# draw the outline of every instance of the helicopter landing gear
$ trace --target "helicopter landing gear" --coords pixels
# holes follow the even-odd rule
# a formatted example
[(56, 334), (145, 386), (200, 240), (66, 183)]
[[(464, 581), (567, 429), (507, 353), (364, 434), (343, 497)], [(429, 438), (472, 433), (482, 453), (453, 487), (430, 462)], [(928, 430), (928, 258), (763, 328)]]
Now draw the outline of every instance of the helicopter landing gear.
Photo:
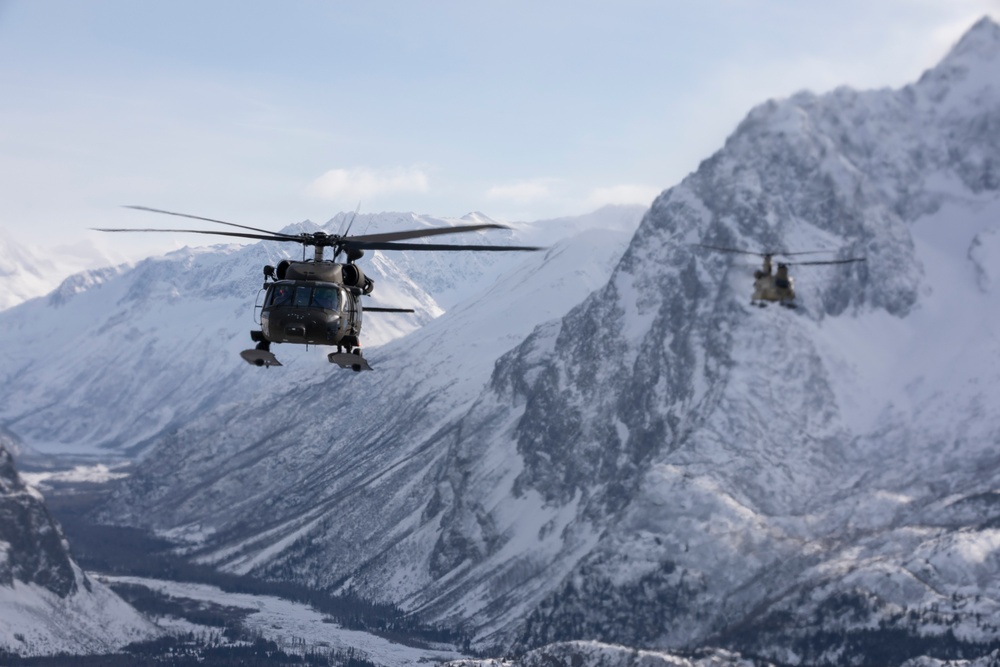
[(354, 371), (359, 372), (363, 370), (373, 370), (368, 363), (362, 356), (360, 348), (356, 348), (353, 352), (343, 352), (331, 353), (327, 356), (329, 361), (343, 368), (349, 368)]
[(257, 344), (254, 349), (241, 351), (240, 355), (243, 359), (252, 365), (260, 367), (282, 366), (273, 353), (270, 352), (270, 341), (263, 338), (262, 332), (256, 331), (251, 331), (251, 337)]
[(240, 355), (243, 359), (252, 365), (260, 367), (283, 366), (270, 351), (258, 349), (249, 349), (241, 352)]

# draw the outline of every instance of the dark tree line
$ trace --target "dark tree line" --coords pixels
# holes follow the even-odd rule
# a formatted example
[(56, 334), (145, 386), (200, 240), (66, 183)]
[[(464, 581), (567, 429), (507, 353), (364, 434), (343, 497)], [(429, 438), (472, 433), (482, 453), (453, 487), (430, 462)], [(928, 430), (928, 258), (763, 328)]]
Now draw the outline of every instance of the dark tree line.
[(90, 520), (90, 510), (97, 501), (93, 496), (79, 495), (56, 496), (49, 503), (53, 513), (62, 524), (76, 560), (85, 570), (111, 575), (143, 577), (214, 585), (226, 592), (273, 596), (306, 604), (326, 615), (334, 622), (346, 628), (370, 632), (398, 642), (422, 645), (431, 642), (455, 644), (467, 643), (465, 637), (456, 631), (431, 625), (391, 604), (373, 601), (353, 594), (336, 594), (287, 581), (265, 580), (220, 572), (209, 566), (194, 563), (171, 552), (173, 544), (144, 530), (134, 528), (96, 524)]

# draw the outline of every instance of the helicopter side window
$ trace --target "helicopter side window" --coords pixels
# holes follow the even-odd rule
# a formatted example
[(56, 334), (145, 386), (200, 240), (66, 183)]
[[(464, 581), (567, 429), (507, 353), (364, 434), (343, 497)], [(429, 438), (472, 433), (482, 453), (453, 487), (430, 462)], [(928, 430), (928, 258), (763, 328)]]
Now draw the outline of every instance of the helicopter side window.
[(312, 291), (311, 287), (305, 286), (297, 286), (295, 289), (294, 301), (293, 305), (299, 307), (307, 307), (309, 304)]
[(270, 305), (288, 305), (291, 301), (294, 288), (289, 285), (279, 285), (273, 288)]
[(327, 287), (316, 287), (313, 292), (313, 305), (322, 308), (336, 311), (338, 303), (338, 294), (336, 289)]

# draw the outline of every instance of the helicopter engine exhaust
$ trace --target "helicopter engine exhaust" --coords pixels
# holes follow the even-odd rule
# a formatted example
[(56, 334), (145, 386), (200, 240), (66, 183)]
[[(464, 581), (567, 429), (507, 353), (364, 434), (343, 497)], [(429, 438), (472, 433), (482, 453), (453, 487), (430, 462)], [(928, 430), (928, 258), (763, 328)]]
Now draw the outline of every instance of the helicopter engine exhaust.
[(347, 264), (342, 266), (342, 272), (343, 282), (346, 286), (363, 287), (366, 276), (360, 268), (353, 264)]
[(364, 274), (360, 267), (353, 264), (349, 263), (342, 265), (342, 276), (343, 284), (348, 287), (353, 287), (361, 289), (364, 294), (370, 294), (374, 287), (374, 282)]

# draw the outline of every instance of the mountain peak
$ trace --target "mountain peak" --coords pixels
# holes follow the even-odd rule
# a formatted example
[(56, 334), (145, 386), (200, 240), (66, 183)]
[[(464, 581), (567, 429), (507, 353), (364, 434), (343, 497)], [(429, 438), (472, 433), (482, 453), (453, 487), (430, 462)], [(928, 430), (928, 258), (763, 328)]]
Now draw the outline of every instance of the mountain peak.
[(959, 57), (965, 58), (974, 57), (992, 61), (1000, 52), (1000, 25), (988, 16), (983, 16), (969, 29), (951, 50), (946, 58)]
[(918, 82), (917, 87), (930, 88), (932, 98), (940, 100), (948, 95), (948, 91), (958, 88), (963, 88), (972, 93), (979, 93), (989, 88), (1000, 88), (997, 84), (997, 62), (1000, 58), (1000, 25), (988, 16), (984, 16), (973, 25), (952, 48), (939, 64), (925, 72)]

